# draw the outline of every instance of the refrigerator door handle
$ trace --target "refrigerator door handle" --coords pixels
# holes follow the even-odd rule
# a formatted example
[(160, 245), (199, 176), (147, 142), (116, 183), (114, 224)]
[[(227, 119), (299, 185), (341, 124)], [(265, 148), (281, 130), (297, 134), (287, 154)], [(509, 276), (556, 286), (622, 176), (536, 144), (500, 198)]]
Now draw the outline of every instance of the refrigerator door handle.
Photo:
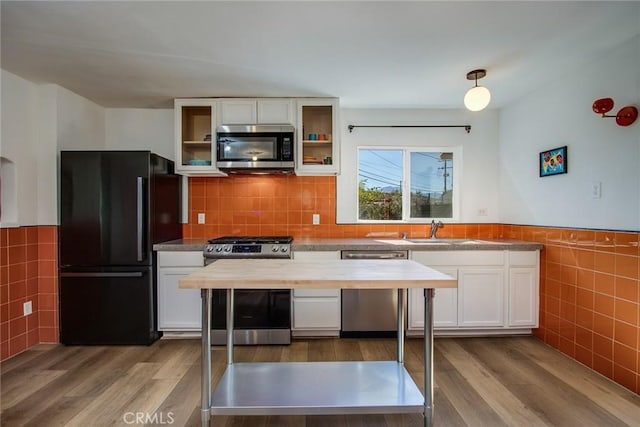
[(146, 273), (142, 272), (69, 272), (65, 273), (60, 273), (60, 277), (141, 277)]
[(144, 261), (143, 238), (143, 223), (144, 215), (143, 217), (144, 201), (144, 178), (141, 176), (137, 176), (137, 219), (136, 226), (137, 256), (137, 261)]

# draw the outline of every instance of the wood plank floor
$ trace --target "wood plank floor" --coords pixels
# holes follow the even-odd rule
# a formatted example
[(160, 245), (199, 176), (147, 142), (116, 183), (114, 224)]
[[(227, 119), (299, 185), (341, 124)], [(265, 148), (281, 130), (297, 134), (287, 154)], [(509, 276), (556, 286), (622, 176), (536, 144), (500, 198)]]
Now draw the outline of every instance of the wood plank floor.
[[(162, 340), (149, 347), (67, 347), (59, 345), (40, 345), (2, 363), (0, 426), (62, 426), (153, 425), (196, 426), (200, 425), (200, 349), (198, 340)], [(438, 338), (435, 342), (435, 426), (640, 426), (640, 397), (572, 360), (532, 337), (504, 338)], [(315, 340), (296, 340), (289, 346), (236, 347), (235, 356), (238, 362), (269, 361), (394, 360), (396, 352), (395, 339), (319, 339)], [(423, 420), (420, 414), (405, 415), (214, 417), (212, 426), (283, 426), (287, 427), (354, 426), (423, 426)], [(405, 348), (405, 365), (422, 390), (422, 339), (408, 339)], [(222, 375), (226, 353), (223, 347), (213, 347), (213, 383)]]

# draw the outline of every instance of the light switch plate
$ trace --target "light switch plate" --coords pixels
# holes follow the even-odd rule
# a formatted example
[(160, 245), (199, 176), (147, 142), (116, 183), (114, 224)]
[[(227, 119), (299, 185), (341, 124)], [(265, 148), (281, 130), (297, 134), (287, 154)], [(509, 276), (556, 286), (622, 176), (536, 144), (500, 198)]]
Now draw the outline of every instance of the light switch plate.
[(205, 213), (198, 213), (198, 215), (197, 220), (198, 224), (205, 224)]
[(319, 225), (320, 223), (320, 215), (318, 214), (313, 214), (312, 221), (313, 225)]

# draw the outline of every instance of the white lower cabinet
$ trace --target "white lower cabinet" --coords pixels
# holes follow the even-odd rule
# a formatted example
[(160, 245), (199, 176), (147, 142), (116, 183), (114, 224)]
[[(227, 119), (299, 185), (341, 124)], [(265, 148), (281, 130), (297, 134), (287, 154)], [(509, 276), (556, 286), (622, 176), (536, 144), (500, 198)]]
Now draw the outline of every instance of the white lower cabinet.
[[(409, 254), (412, 259), (458, 279), (458, 289), (436, 289), (434, 301), (434, 327), (437, 335), (467, 335), (528, 333), (533, 328), (538, 327), (539, 293), (539, 251), (413, 251)], [(177, 286), (179, 279), (203, 267), (202, 251), (160, 251), (158, 255), (157, 273), (158, 281), (158, 326), (160, 331), (171, 333), (199, 333), (201, 329), (201, 299), (199, 290), (181, 289)], [(341, 328), (341, 289), (294, 289), (292, 293), (292, 335), (297, 336), (338, 336)], [(408, 334), (419, 335), (423, 333), (424, 317), (424, 294), (422, 289), (410, 289), (408, 295)], [(293, 254), (294, 258), (311, 260), (340, 259), (340, 251), (300, 251)]]
[(504, 323), (504, 267), (500, 268), (460, 268), (458, 279), (459, 290), (458, 295), (458, 327), (502, 327)]
[[(446, 328), (447, 327), (456, 327), (458, 323), (458, 293), (457, 289), (448, 289), (444, 288), (435, 290), (436, 297), (434, 300), (434, 327)], [(422, 304), (422, 316), (424, 316), (424, 304)], [(424, 321), (422, 321), (422, 328), (424, 325)]]
[[(435, 289), (435, 297), (433, 301), (434, 317), (434, 328), (456, 328), (458, 325), (458, 290), (450, 288)], [(424, 289), (409, 289), (408, 328), (422, 331), (424, 327)], [(438, 270), (452, 277), (457, 278), (457, 269), (453, 268), (438, 268)]]
[(509, 299), (508, 326), (512, 327), (531, 326), (538, 326), (539, 316), (539, 251), (533, 252), (511, 252), (509, 259)]
[(201, 251), (187, 251), (165, 252), (158, 252), (157, 276), (158, 280), (158, 327), (160, 331), (167, 332), (179, 331), (184, 332), (194, 331), (201, 332), (201, 295), (198, 289), (179, 289), (178, 284), (179, 279), (203, 267), (203, 256)]
[[(434, 326), (436, 333), (445, 335), (504, 334), (527, 333), (538, 325), (538, 303), (539, 251), (411, 251), (411, 258), (421, 263), (458, 279), (458, 289), (436, 289), (434, 301)], [(421, 334), (424, 322), (424, 303), (423, 290), (413, 288), (409, 293), (408, 324), (408, 334)]]
[[(338, 336), (341, 328), (341, 289), (301, 289), (293, 289), (292, 296), (292, 336)], [(297, 259), (319, 260), (340, 259), (340, 251), (303, 251), (301, 252), (294, 252), (293, 256)]]
[(340, 330), (340, 306), (336, 307), (340, 296), (338, 293), (330, 297), (306, 297), (302, 298), (295, 296), (293, 304), (294, 308), (293, 327), (293, 331), (308, 330)]

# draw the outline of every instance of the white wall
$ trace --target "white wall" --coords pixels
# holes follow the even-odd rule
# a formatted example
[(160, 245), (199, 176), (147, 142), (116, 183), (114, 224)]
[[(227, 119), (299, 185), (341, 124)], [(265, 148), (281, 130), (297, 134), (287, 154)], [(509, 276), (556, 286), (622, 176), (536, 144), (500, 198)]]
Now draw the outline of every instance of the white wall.
[(59, 86), (50, 84), (39, 85), (2, 70), (1, 74), (2, 84), (2, 151), (0, 155), (14, 162), (16, 172), (17, 216), (13, 225), (25, 226), (30, 225), (46, 225), (57, 224), (57, 175), (58, 151), (62, 149), (103, 149), (105, 145), (105, 113), (103, 108), (92, 102)]
[(59, 150), (77, 149), (92, 150), (96, 150), (105, 149), (105, 109), (89, 100), (57, 85), (57, 146)]
[(114, 108), (106, 110), (106, 148), (114, 150), (149, 150), (168, 159), (175, 160), (174, 123), (174, 114), (173, 109), (151, 109)]
[(57, 155), (58, 151), (57, 147), (58, 109), (57, 105), (58, 93), (58, 86), (53, 84), (46, 84), (38, 87), (38, 149), (36, 153), (38, 164), (37, 170), (31, 172), (37, 174), (38, 215), (37, 223), (41, 225), (50, 225), (57, 224), (58, 213), (57, 200), (58, 187), (57, 182)]
[[(389, 146), (395, 143), (405, 146), (418, 147), (440, 147), (461, 146), (463, 161), (460, 192), (461, 200), (459, 221), (476, 223), (495, 222), (499, 219), (499, 199), (496, 190), (499, 180), (497, 152), (498, 152), (498, 112), (490, 110), (474, 113), (462, 110), (398, 109), (344, 109), (340, 110), (341, 146), (341, 173), (337, 178), (337, 223), (357, 223), (357, 173), (356, 154), (358, 146)], [(469, 124), (473, 127), (468, 135), (462, 128), (355, 128), (352, 133), (348, 133), (347, 126), (352, 125), (450, 125)], [(487, 215), (478, 216), (481, 209), (486, 211)]]
[[(38, 90), (36, 85), (15, 75), (2, 70), (1, 74), (2, 84), (1, 88), (2, 118), (1, 134), (2, 138), (1, 156), (13, 162), (15, 173), (15, 199), (16, 206), (3, 206), (3, 211), (16, 213), (8, 221), (3, 218), (2, 226), (36, 225), (38, 208), (38, 178), (36, 172), (38, 164)], [(4, 187), (8, 182), (3, 181), (2, 193), (12, 191)]]
[[(640, 107), (640, 36), (609, 51), (598, 60), (574, 72), (560, 77), (550, 84), (502, 110), (500, 116), (499, 134), (501, 221), (505, 223), (640, 231), (640, 120), (629, 127), (619, 127), (613, 118), (603, 119), (592, 111), (592, 104), (597, 98), (610, 97), (615, 100), (614, 115), (623, 106), (631, 104)], [(539, 178), (538, 163), (539, 152), (564, 145), (568, 145), (568, 174)], [(601, 183), (601, 198), (592, 199), (591, 188), (594, 182)]]

